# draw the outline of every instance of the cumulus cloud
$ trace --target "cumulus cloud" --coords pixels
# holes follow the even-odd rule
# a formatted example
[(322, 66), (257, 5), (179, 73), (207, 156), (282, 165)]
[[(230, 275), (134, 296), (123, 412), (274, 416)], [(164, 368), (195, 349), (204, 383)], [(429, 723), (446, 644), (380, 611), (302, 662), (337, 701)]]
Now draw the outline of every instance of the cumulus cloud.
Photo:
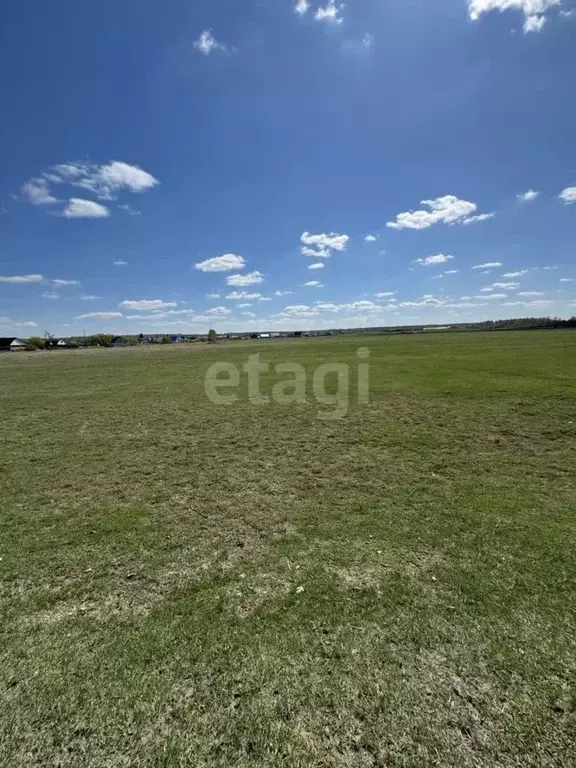
[(127, 266), (128, 264), (128, 262), (123, 260), (116, 260), (112, 263), (116, 266)]
[(453, 195), (447, 195), (434, 199), (421, 201), (421, 205), (426, 206), (430, 210), (418, 210), (399, 213), (394, 221), (387, 222), (386, 227), (397, 229), (424, 229), (438, 223), (453, 224), (469, 224), (484, 220), (488, 218), (492, 218), (495, 214), (475, 214), (477, 203), (462, 200)]
[(277, 290), (279, 291), (275, 291), (275, 296), (291, 295), (292, 291), (283, 291)]
[(217, 41), (213, 35), (212, 30), (209, 29), (202, 32), (197, 40), (193, 42), (194, 48), (205, 55), (209, 55), (213, 51), (226, 51), (227, 47), (223, 44)]
[(504, 266), (502, 262), (488, 262), (484, 263), (472, 266), (472, 269), (474, 270), (483, 269), (481, 270), (487, 269), (491, 269), (500, 267)]
[(319, 281), (316, 281), (312, 280), (314, 281), (309, 281), (303, 284), (304, 287), (325, 287), (324, 284)]
[(345, 250), (349, 240), (349, 236), (345, 234), (330, 233), (312, 234), (308, 232), (303, 232), (300, 239), (302, 244), (301, 251), (303, 255), (319, 258), (327, 258), (332, 255), (332, 251), (336, 251), (340, 252)]
[(62, 216), (66, 218), (106, 218), (110, 215), (109, 210), (105, 206), (90, 200), (75, 198), (71, 198), (67, 206), (62, 213)]
[(573, 278), (561, 278), (560, 277), (559, 282), (563, 283), (570, 282), (574, 281), (573, 280)]
[(576, 186), (574, 187), (570, 187), (566, 188), (559, 194), (559, 198), (564, 201), (565, 204), (569, 204), (576, 203)]
[(522, 269), (524, 270), (518, 270), (505, 273), (502, 276), (505, 278), (516, 278), (524, 275), (528, 273), (530, 271), (526, 269)]
[(95, 194), (99, 199), (108, 200), (115, 200), (115, 193), (125, 190), (134, 193), (142, 193), (154, 187), (160, 182), (148, 172), (137, 166), (120, 161), (112, 161), (103, 165), (84, 163), (70, 163), (55, 165), (43, 177), (53, 183), (66, 184), (87, 190)]
[(523, 29), (525, 33), (535, 32), (541, 30), (546, 20), (546, 14), (551, 8), (560, 4), (560, 0), (468, 0), (469, 17), (473, 20), (479, 19), (482, 14), (494, 11), (517, 10), (523, 12), (524, 16), (524, 22)]
[(83, 314), (76, 317), (75, 319), (114, 319), (123, 318), (123, 314), (120, 312), (95, 312)]
[(517, 194), (517, 199), (521, 202), (531, 202), (537, 199), (540, 193), (540, 192), (536, 191), (532, 189), (530, 189), (525, 192)]
[(396, 292), (394, 290), (393, 292), (389, 291), (387, 292), (379, 292), (375, 294), (374, 295), (378, 298), (386, 298), (394, 296)]
[(524, 291), (522, 292), (518, 292), (517, 296), (526, 297), (535, 297), (544, 296), (545, 294), (544, 292), (538, 291)]
[(298, 1), (294, 9), (296, 13), (302, 16), (306, 14), (310, 6), (308, 0), (298, 0)]
[(308, 264), (308, 269), (312, 269), (313, 270), (317, 269), (321, 269), (325, 266), (323, 262), (316, 262), (309, 265)]
[(244, 268), (246, 265), (245, 259), (241, 255), (230, 253), (207, 259), (201, 262), (194, 264), (195, 268), (203, 272), (221, 272)]
[(423, 266), (431, 266), (445, 263), (450, 260), (454, 258), (452, 255), (437, 254), (435, 255), (430, 255), (426, 257), (417, 259), (415, 262)]
[(328, 23), (341, 24), (343, 20), (341, 13), (345, 5), (342, 4), (338, 6), (334, 4), (333, 0), (331, 0), (326, 6), (318, 8), (314, 17), (316, 21), (323, 21)]
[(20, 284), (39, 283), (43, 282), (44, 278), (42, 275), (36, 274), (27, 274), (29, 275), (0, 276), (0, 282), (12, 284)]
[(264, 280), (264, 275), (257, 270), (250, 273), (244, 274), (237, 274), (226, 276), (226, 284), (233, 287), (240, 287), (258, 284), (261, 284)]
[(21, 193), (23, 198), (28, 202), (34, 205), (50, 205), (59, 202), (57, 198), (51, 195), (49, 191), (49, 186), (47, 180), (43, 178), (33, 178), (21, 187)]
[(166, 302), (159, 299), (154, 300), (125, 300), (121, 302), (119, 306), (122, 308), (135, 311), (150, 311), (168, 309), (177, 307), (177, 302)]
[(375, 242), (377, 238), (377, 237), (371, 234), (369, 234), (365, 236), (364, 240), (367, 242)]

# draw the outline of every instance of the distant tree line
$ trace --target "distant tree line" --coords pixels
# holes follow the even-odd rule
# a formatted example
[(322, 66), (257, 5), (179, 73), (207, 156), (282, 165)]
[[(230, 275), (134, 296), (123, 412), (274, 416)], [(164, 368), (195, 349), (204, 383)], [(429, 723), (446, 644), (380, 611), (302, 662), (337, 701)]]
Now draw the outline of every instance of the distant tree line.
[(484, 321), (472, 324), (467, 327), (472, 327), (483, 330), (514, 329), (553, 328), (576, 328), (576, 316), (565, 320), (560, 318), (540, 317), (542, 318), (520, 318), (491, 321)]

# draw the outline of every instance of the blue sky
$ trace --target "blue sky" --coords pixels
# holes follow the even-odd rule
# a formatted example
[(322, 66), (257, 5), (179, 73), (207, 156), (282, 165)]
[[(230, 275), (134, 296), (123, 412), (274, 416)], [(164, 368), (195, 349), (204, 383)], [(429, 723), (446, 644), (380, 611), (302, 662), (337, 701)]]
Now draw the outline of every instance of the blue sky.
[(342, 327), (576, 314), (576, 154), (574, 143), (576, 76), (576, 2), (567, 0), (357, 0), (343, 4), (299, 0), (166, 0), (162, 4), (132, 0), (44, 3), (10, 0), (0, 10), (0, 76), (3, 110), (0, 192), (0, 334), (7, 334), (182, 331)]

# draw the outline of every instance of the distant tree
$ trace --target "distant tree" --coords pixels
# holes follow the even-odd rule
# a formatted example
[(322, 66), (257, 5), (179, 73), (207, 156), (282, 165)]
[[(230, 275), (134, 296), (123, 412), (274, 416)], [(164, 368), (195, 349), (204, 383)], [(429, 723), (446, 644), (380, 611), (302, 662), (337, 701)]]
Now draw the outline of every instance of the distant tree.
[(41, 337), (31, 337), (26, 340), (27, 345), (36, 349), (45, 349), (45, 339)]
[(173, 341), (171, 337), (167, 335), (164, 335), (161, 340), (161, 344), (169, 344), (173, 343)]
[(106, 347), (110, 346), (112, 342), (113, 336), (108, 334), (96, 334), (90, 336), (86, 338), (86, 343), (88, 346), (99, 347)]
[(217, 343), (217, 335), (215, 330), (214, 329), (210, 329), (208, 333), (208, 343), (213, 344)]

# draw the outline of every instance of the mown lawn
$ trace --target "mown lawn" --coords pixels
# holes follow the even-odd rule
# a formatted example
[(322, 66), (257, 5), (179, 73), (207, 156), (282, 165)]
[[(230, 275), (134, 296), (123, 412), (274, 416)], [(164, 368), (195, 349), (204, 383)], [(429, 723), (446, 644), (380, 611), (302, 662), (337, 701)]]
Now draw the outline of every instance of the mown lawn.
[[(2, 623), (0, 629), (0, 764), (8, 766), (189, 766), (292, 767), (575, 766), (576, 702), (576, 332), (551, 331), (367, 337), (4, 355), (0, 357), (0, 563)], [(356, 349), (371, 349), (371, 403), (352, 403), (345, 419), (320, 419), (318, 403), (254, 405), (244, 395), (233, 406), (214, 405), (204, 396), (204, 373), (213, 361), (243, 362), (254, 351), (273, 362), (299, 361), (311, 373), (318, 364), (335, 361), (357, 365)], [(262, 391), (268, 391), (278, 379), (270, 375)]]

